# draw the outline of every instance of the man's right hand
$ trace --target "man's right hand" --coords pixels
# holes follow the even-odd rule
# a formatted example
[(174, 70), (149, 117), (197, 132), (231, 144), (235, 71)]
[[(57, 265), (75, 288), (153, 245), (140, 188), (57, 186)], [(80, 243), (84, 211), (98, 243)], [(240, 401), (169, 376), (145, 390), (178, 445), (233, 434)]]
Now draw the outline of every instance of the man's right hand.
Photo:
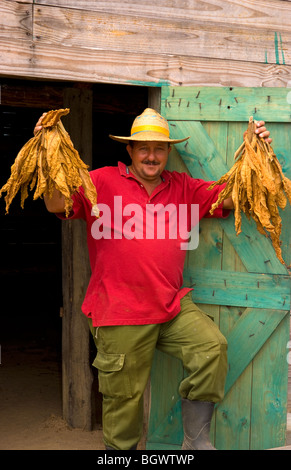
[(65, 199), (61, 192), (56, 189), (55, 189), (53, 193), (51, 198), (47, 196), (44, 195), (44, 200), (47, 210), (52, 213), (64, 213), (65, 211)]
[(42, 129), (41, 123), (44, 117), (47, 113), (43, 113), (42, 116), (41, 116), (36, 124), (33, 132), (34, 136), (36, 135), (38, 131)]

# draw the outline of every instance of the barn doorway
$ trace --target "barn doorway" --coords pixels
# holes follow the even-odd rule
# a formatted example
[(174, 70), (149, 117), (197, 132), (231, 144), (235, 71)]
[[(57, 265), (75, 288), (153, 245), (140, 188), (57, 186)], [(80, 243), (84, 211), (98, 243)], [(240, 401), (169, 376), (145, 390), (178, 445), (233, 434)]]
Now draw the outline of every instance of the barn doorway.
[[(0, 440), (6, 449), (23, 448), (23, 441), (15, 442), (16, 425), (24, 428), (18, 436), (30, 436), (24, 430), (33, 419), (32, 413), (36, 413), (39, 420), (45, 421), (51, 414), (62, 413), (62, 357), (61, 342), (62, 320), (62, 266), (61, 221), (46, 211), (42, 200), (32, 201), (32, 193), (25, 202), (24, 210), (20, 208), (20, 199), (19, 194), (14, 200), (9, 210), (9, 214), (5, 215), (5, 193), (0, 199), (0, 270), (1, 292), (0, 327), (0, 416)], [(10, 175), (10, 168), (22, 146), (32, 137), (33, 128), (40, 115), (49, 109), (56, 109), (63, 106), (63, 91), (69, 87), (84, 86), (91, 88), (93, 92), (93, 160), (92, 167), (96, 168), (108, 165), (115, 165), (120, 160), (128, 163), (125, 147), (108, 138), (108, 134), (125, 135), (129, 132), (133, 118), (148, 105), (148, 88), (98, 84), (79, 84), (8, 79), (0, 80), (1, 88), (0, 123), (0, 146), (1, 150), (0, 169), (0, 188), (5, 184)], [(95, 376), (93, 386), (96, 392), (93, 408), (93, 429), (101, 426), (100, 397), (97, 392), (98, 384)], [(8, 428), (14, 435), (9, 442), (7, 436)], [(92, 343), (92, 356), (96, 353)], [(44, 385), (40, 381), (45, 378)]]

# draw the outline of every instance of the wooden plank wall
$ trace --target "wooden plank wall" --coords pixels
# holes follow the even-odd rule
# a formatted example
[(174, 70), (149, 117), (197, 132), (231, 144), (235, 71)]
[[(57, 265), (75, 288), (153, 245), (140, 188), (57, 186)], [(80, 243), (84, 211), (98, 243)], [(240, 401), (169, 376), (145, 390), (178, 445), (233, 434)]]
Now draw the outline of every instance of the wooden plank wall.
[(161, 0), (157, 2), (153, 0), (112, 0), (108, 1), (76, 0), (2, 0), (0, 4), (0, 74), (21, 77), (158, 86), (165, 84), (187, 86), (191, 85), (232, 86), (291, 86), (291, 2), (282, 0), (241, 0)]

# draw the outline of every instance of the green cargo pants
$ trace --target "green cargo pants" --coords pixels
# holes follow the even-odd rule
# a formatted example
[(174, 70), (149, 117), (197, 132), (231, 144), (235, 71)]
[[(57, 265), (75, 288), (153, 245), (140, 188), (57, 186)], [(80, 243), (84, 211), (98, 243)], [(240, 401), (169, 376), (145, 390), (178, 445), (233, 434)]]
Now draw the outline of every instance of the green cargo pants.
[(196, 400), (218, 402), (223, 398), (227, 366), (227, 342), (213, 321), (192, 302), (190, 293), (181, 299), (181, 311), (176, 317), (167, 323), (151, 325), (113, 326), (94, 328), (89, 321), (90, 327), (97, 349), (97, 356), (92, 365), (98, 368), (99, 389), (103, 396), (103, 433), (105, 445), (120, 450), (128, 450), (138, 443), (142, 435), (143, 415), (143, 395), (150, 373), (155, 348), (180, 359), (187, 373), (186, 378), (179, 384), (179, 390), (181, 397)]

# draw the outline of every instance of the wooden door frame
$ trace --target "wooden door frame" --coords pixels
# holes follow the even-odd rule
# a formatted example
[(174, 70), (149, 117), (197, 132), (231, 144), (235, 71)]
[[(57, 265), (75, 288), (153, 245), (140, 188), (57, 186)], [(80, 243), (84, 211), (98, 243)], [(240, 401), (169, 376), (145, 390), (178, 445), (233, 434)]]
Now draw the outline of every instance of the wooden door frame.
[[(89, 359), (89, 331), (87, 318), (81, 313), (81, 307), (86, 291), (90, 277), (90, 265), (87, 244), (86, 226), (83, 220), (67, 220), (62, 222), (62, 280), (63, 302), (62, 333), (62, 397), (63, 417), (71, 427), (92, 430), (92, 388), (93, 376)], [(74, 144), (82, 156), (82, 160), (91, 168), (92, 164), (92, 90), (80, 88), (69, 88), (64, 90), (64, 106), (71, 109), (66, 121), (66, 128), (71, 137)]]

